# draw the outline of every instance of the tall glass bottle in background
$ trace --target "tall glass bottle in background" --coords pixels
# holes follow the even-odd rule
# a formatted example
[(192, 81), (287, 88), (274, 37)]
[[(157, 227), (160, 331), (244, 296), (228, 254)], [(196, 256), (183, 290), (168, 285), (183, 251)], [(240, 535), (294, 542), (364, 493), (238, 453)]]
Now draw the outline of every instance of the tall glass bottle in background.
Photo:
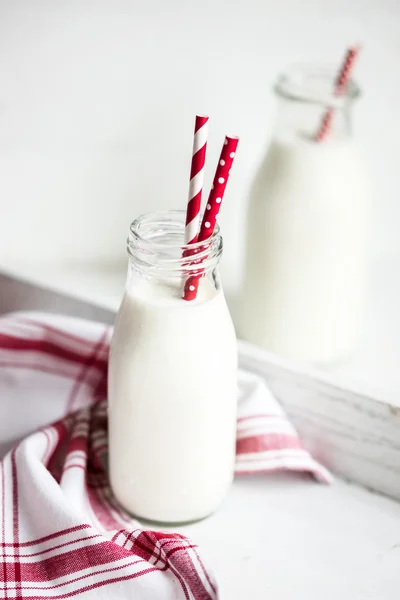
[[(258, 171), (250, 193), (248, 213), (246, 268), (242, 296), (239, 332), (243, 338), (272, 351), (298, 359), (313, 361), (331, 361), (347, 355), (356, 345), (362, 327), (366, 289), (368, 203), (368, 185), (362, 161), (352, 135), (351, 110), (360, 92), (354, 81), (349, 83), (345, 94), (337, 98), (333, 93), (334, 73), (324, 69), (296, 67), (280, 77), (274, 89), (280, 103), (275, 135)], [(332, 126), (326, 139), (319, 142), (315, 140), (321, 118), (329, 107), (335, 108)]]

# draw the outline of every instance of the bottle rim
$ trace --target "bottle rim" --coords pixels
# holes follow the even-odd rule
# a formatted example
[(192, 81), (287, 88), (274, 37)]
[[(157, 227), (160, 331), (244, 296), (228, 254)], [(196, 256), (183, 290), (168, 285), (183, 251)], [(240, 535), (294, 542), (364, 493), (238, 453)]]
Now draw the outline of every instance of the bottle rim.
[(291, 101), (307, 103), (340, 108), (358, 99), (361, 95), (361, 91), (358, 85), (354, 79), (350, 79), (340, 95), (335, 95), (335, 81), (337, 74), (337, 68), (328, 65), (307, 63), (296, 63), (291, 66), (279, 76), (274, 87), (274, 90), (278, 97)]
[(186, 214), (184, 210), (168, 210), (142, 214), (131, 223), (127, 244), (127, 251), (131, 262), (139, 269), (160, 273), (168, 271), (171, 276), (184, 273), (189, 274), (195, 273), (201, 268), (202, 272), (206, 272), (216, 267), (222, 254), (223, 244), (218, 223), (209, 239), (191, 244), (183, 243), (184, 237)]

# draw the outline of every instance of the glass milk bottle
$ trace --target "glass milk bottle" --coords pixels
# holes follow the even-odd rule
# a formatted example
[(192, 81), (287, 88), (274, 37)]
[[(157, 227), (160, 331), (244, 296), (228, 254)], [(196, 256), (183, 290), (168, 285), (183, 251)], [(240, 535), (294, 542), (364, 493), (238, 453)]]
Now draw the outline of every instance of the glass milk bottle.
[[(335, 97), (333, 91), (334, 73), (323, 69), (298, 67), (280, 77), (275, 88), (279, 101), (279, 110), (275, 135), (257, 174), (250, 194), (248, 212), (246, 267), (240, 318), (240, 333), (242, 337), (267, 349), (293, 358), (314, 361), (330, 361), (345, 356), (357, 343), (363, 320), (366, 280), (366, 250), (368, 203), (368, 187), (362, 161), (352, 135), (351, 110), (360, 93), (354, 82), (350, 82), (343, 97)], [(332, 126), (325, 140), (318, 142), (314, 140), (323, 116), (328, 107), (334, 107)]]
[[(200, 519), (210, 514), (220, 505), (232, 482), (235, 459), (237, 385), (237, 353), (235, 333), (218, 274), (218, 266), (222, 253), (222, 240), (217, 227), (210, 241), (183, 247), (185, 214), (179, 210), (140, 216), (131, 226), (128, 241), (129, 266), (125, 293), (117, 316), (111, 347), (109, 370), (109, 460), (111, 485), (118, 500), (128, 511), (140, 517), (159, 522), (184, 522)], [(202, 259), (203, 274), (195, 301), (186, 301), (181, 298), (183, 277), (194, 274), (199, 265), (183, 255), (188, 248), (201, 250), (195, 258)]]

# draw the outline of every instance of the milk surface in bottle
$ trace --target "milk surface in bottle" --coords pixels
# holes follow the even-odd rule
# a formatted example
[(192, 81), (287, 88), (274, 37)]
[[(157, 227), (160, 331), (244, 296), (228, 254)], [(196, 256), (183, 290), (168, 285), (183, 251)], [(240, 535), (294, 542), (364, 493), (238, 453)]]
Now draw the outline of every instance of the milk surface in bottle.
[[(362, 327), (366, 284), (366, 254), (368, 207), (368, 187), (362, 159), (350, 132), (350, 109), (359, 92), (354, 83), (350, 83), (347, 93), (339, 99), (331, 94), (334, 74), (324, 70), (296, 68), (280, 79), (275, 89), (281, 101), (277, 128), (269, 149), (261, 164), (250, 192), (248, 211), (246, 267), (242, 296), (239, 332), (244, 338), (267, 349), (293, 358), (314, 361), (331, 361), (346, 355), (356, 344)], [(335, 106), (332, 128), (325, 141), (313, 141), (324, 109), (330, 105)]]
[(213, 512), (222, 501), (232, 482), (235, 459), (237, 385), (237, 357), (235, 332), (219, 280), (218, 265), (222, 250), (222, 240), (217, 232), (205, 252), (206, 258), (202, 264), (205, 273), (200, 282), (197, 298), (189, 302), (182, 299), (182, 275), (193, 273), (197, 266), (181, 256), (185, 213), (171, 212), (142, 216), (132, 224), (128, 244), (130, 258), (127, 285), (117, 317), (111, 349), (109, 372), (109, 460), (111, 485), (118, 500), (127, 510), (140, 517), (159, 522), (184, 522), (202, 518)]

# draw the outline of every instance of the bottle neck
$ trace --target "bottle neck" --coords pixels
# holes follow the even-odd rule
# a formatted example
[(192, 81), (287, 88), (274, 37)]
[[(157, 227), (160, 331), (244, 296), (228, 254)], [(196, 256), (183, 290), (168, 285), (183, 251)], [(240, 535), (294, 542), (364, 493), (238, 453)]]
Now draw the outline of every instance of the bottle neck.
[(218, 225), (209, 240), (191, 245), (184, 245), (185, 222), (186, 216), (184, 211), (164, 211), (166, 212), (152, 213), (142, 215), (131, 224), (127, 245), (130, 264), (130, 273), (135, 273), (139, 278), (157, 280), (172, 281), (199, 274), (206, 275), (216, 270), (222, 254), (223, 244)]
[(279, 99), (278, 109), (275, 130), (274, 132), (277, 137), (288, 140), (298, 137), (308, 140), (316, 140), (326, 118), (330, 119), (329, 133), (324, 141), (341, 140), (352, 138), (352, 128), (351, 111), (349, 106), (345, 106), (333, 109), (328, 106), (322, 107), (313, 103), (301, 103), (283, 98)]
[(290, 69), (284, 74), (279, 77), (274, 90), (279, 100), (275, 135), (288, 139), (295, 137), (316, 141), (326, 118), (329, 122), (329, 130), (322, 140), (327, 141), (348, 139), (352, 137), (352, 112), (354, 101), (360, 96), (360, 90), (353, 81), (349, 82), (346, 87), (339, 90), (335, 87), (335, 74), (333, 70), (319, 67), (312, 67), (298, 66)]

